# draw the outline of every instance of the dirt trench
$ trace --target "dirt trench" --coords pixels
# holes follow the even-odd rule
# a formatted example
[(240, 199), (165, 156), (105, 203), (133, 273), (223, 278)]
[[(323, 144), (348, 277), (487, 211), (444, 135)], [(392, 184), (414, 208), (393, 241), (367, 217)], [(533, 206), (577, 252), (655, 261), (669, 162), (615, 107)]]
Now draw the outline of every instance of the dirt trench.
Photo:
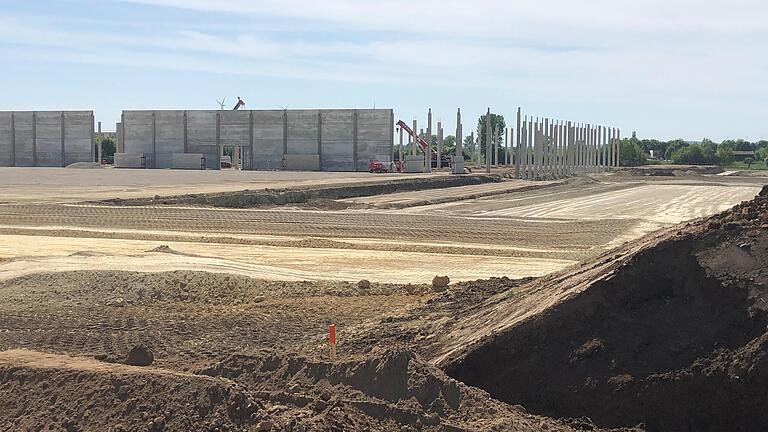
[(649, 431), (768, 431), (768, 334), (768, 304), (768, 195), (705, 221), (651, 248), (640, 251), (608, 277), (595, 279), (584, 291), (515, 326), (483, 341), (459, 360), (446, 366), (448, 375), (467, 384), (484, 389), (494, 397), (512, 404), (519, 404), (536, 413), (554, 417), (589, 417), (599, 426), (614, 427), (644, 424)]

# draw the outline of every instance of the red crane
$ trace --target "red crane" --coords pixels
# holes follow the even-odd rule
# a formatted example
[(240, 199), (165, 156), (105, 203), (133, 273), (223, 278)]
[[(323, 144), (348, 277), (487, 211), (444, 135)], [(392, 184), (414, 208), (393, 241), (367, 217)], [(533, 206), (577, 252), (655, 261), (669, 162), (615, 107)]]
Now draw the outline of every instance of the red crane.
[[(418, 143), (422, 150), (426, 153), (430, 147), (428, 143), (411, 129), (404, 121), (401, 120), (397, 122), (398, 126), (412, 137)], [(437, 154), (434, 150), (430, 153)]]

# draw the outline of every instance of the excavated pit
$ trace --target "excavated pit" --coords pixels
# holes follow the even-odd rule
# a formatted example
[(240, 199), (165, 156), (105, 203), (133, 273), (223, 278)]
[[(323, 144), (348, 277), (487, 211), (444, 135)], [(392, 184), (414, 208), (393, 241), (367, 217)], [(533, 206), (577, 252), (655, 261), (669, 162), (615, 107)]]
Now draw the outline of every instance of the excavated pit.
[(767, 310), (768, 294), (768, 186), (759, 197), (732, 210), (694, 224), (651, 247), (640, 250), (607, 275), (594, 279), (586, 288), (533, 317), (484, 339), (444, 369), (453, 378), (488, 391), (494, 397), (512, 404), (519, 404), (536, 413), (554, 417), (590, 417), (598, 426), (615, 427), (644, 424), (649, 431), (768, 431), (768, 355)]

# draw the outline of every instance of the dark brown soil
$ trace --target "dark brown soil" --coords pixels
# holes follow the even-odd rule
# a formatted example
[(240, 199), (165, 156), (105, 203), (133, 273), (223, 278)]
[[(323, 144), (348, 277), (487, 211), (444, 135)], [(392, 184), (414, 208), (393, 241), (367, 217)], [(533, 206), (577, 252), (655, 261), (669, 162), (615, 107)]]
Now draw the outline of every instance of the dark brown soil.
[(7, 425), (3, 430), (107, 431), (114, 432), (141, 431), (402, 431), (543, 431), (563, 432), (598, 430), (589, 420), (562, 422), (526, 413), (524, 409), (493, 400), (483, 391), (461, 384), (407, 352), (387, 350), (335, 363), (270, 352), (253, 355), (233, 355), (191, 374), (164, 370), (102, 363), (88, 359), (17, 350), (0, 352), (0, 425)]
[(399, 179), (383, 182), (357, 183), (353, 185), (348, 185), (278, 189), (250, 190), (231, 192), (180, 195), (164, 197), (124, 199), (116, 198), (92, 203), (126, 206), (167, 205), (196, 205), (231, 208), (248, 208), (294, 204), (320, 205), (324, 208), (330, 207), (329, 200), (411, 191), (454, 187), (502, 181), (501, 176), (469, 175), (459, 175), (455, 176), (443, 176), (431, 178), (413, 178)]
[[(585, 279), (577, 276), (594, 268), (594, 263), (568, 272), (574, 277), (559, 282), (556, 277), (535, 281), (518, 289), (533, 291), (548, 284), (571, 294), (543, 311), (480, 340), (445, 365), (449, 376), (486, 390), (494, 397), (544, 415), (574, 417), (587, 416), (601, 426), (619, 426), (645, 423), (649, 431), (768, 431), (768, 354), (768, 190), (767, 186), (759, 198), (716, 216), (691, 224), (624, 256), (620, 250), (599, 258), (608, 270)], [(503, 299), (491, 298), (495, 311), (503, 310)], [(473, 313), (483, 315), (482, 305)]]

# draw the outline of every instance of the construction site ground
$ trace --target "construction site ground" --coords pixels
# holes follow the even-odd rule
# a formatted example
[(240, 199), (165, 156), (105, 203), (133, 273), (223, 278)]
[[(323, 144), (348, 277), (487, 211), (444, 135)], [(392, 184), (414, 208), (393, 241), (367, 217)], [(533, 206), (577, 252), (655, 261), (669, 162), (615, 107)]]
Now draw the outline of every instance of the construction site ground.
[[(449, 426), (465, 430), (581, 430), (579, 424), (528, 414), (523, 408), (496, 401), (472, 387), (445, 388), (453, 381), (435, 367), (446, 367), (456, 376), (467, 374), (459, 362), (446, 360), (450, 353), (465, 351), (456, 341), (431, 348), (437, 335), (408, 335), (410, 346), (427, 346), (417, 359), (386, 350), (400, 346), (391, 325), (445, 296), (432, 290), (430, 283), (435, 275), (446, 275), (463, 290), (461, 308), (518, 285), (520, 279), (551, 274), (599, 257), (608, 251), (661, 228), (720, 212), (755, 196), (768, 179), (754, 176), (708, 176), (648, 177), (607, 173), (555, 181), (508, 180), (472, 185), (298, 203), (240, 208), (186, 204), (119, 205), (97, 201), (199, 193), (230, 193), (245, 189), (322, 187), (409, 179), (406, 175), (302, 173), (273, 173), (89, 170), (51, 170), (52, 177), (36, 175), (34, 170), (2, 169), (0, 175), (0, 350), (24, 349), (80, 357), (51, 357), (22, 350), (0, 355), (0, 392), (8, 392), (15, 373), (62, 378), (74, 374), (98, 384), (101, 372), (126, 379), (139, 373), (143, 391), (151, 395), (158, 379), (174, 386), (191, 380), (206, 388), (228, 387), (224, 419), (203, 430), (253, 430), (266, 419), (278, 426), (307, 414), (306, 426), (359, 421), (361, 429), (445, 429)], [(236, 404), (242, 411), (238, 384), (252, 398), (253, 382), (242, 384), (243, 362), (264, 362), (264, 351), (299, 355), (272, 361), (340, 376), (346, 392), (339, 405), (352, 419), (337, 419), (323, 405), (329, 401), (307, 377), (295, 383), (270, 380), (258, 408), (241, 421), (230, 412)], [(414, 408), (400, 405), (409, 395), (387, 396), (367, 388), (360, 390), (353, 372), (361, 362), (389, 371), (405, 366), (408, 384), (415, 366), (442, 395), (437, 409), (435, 400), (417, 395), (423, 414), (407, 417)], [(7, 431), (73, 425), (74, 430), (98, 430), (90, 427), (112, 414), (95, 405), (87, 418), (50, 409), (50, 416), (23, 416), (23, 405), (6, 406), (18, 411), (18, 417), (0, 415), (0, 421), (14, 421)], [(168, 431), (201, 424), (197, 417), (172, 425), (168, 411), (179, 410), (181, 405), (157, 413), (147, 406), (125, 415), (124, 431), (143, 423), (147, 430), (164, 430), (155, 425), (158, 415)], [(100, 368), (98, 364), (119, 362), (136, 343), (150, 346), (156, 357), (154, 369), (140, 372), (118, 365)], [(338, 325), (341, 361), (350, 361), (349, 371), (327, 360), (327, 324)], [(447, 393), (457, 391), (470, 403), (471, 413), (452, 405)], [(210, 419), (219, 399), (209, 396), (208, 410), (195, 410), (200, 418)], [(44, 387), (26, 387), (30, 399), (47, 397)], [(621, 419), (609, 418), (605, 426), (633, 427)], [(536, 413), (558, 417), (557, 412), (537, 405)], [(434, 316), (441, 322), (451, 319), (445, 312), (453, 305)], [(299, 387), (287, 396), (274, 389)], [(579, 417), (569, 404), (566, 417)], [(460, 338), (464, 337), (460, 327), (449, 328)], [(380, 339), (366, 339), (382, 328)], [(485, 410), (493, 400), (493, 414)], [(428, 328), (422, 321), (413, 328)]]

